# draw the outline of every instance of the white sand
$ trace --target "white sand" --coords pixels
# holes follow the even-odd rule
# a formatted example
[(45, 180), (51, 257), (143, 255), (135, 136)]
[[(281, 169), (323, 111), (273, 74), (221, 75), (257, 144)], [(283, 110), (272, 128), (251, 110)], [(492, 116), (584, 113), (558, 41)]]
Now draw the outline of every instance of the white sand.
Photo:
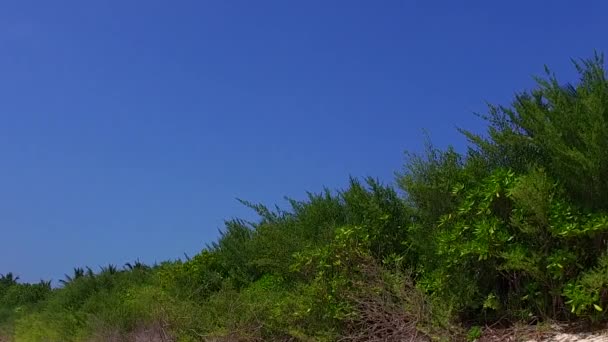
[(543, 341), (550, 342), (603, 342), (608, 341), (608, 333), (591, 334), (587, 333), (572, 334), (566, 333), (560, 333), (551, 337), (540, 341), (531, 340), (527, 342), (539, 342)]

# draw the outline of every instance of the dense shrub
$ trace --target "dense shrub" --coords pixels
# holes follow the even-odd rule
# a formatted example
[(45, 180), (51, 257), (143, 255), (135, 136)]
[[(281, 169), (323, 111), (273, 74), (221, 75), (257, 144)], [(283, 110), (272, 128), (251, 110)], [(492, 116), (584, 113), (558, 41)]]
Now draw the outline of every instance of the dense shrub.
[(608, 84), (603, 66), (603, 56), (597, 54), (593, 59), (576, 62), (575, 66), (581, 76), (577, 85), (562, 83), (546, 68), (547, 78), (537, 78), (538, 87), (530, 92), (524, 92), (517, 95), (511, 107), (491, 106), (489, 114), (485, 117), (489, 124), (486, 137), (465, 131), (479, 153), (493, 167), (503, 167), (510, 168), (517, 172), (525, 172), (536, 165), (542, 167), (555, 179), (562, 183), (573, 200), (586, 207), (603, 210), (608, 209), (608, 181), (605, 176), (608, 171)]
[(540, 170), (517, 177), (512, 171), (498, 170), (471, 190), (456, 186), (453, 194), (461, 199), (455, 211), (443, 216), (439, 223), (437, 258), (440, 264), (434, 271), (424, 276), (423, 282), (429, 291), (445, 296), (448, 301), (456, 305), (460, 312), (483, 313), (492, 317), (511, 315), (518, 319), (541, 318), (567, 318), (562, 292), (583, 272), (596, 265), (606, 246), (593, 243), (608, 230), (608, 216), (601, 214), (586, 214), (563, 198), (563, 191)]
[(23, 284), (12, 274), (0, 275), (0, 337), (9, 336), (21, 341), (134, 341), (141, 338), (183, 341), (217, 340), (360, 341), (452, 339), (465, 338), (457, 323), (467, 324), (470, 338), (480, 337), (480, 324), (499, 320), (534, 322), (547, 319), (605, 321), (608, 304), (608, 148), (608, 85), (600, 56), (575, 64), (581, 76), (577, 85), (562, 85), (554, 75), (538, 79), (538, 88), (517, 95), (511, 107), (490, 106), (487, 131), (484, 135), (462, 130), (472, 143), (464, 154), (452, 148), (441, 150), (428, 143), (424, 154), (409, 155), (403, 172), (396, 179), (401, 192), (370, 177), (362, 181), (352, 178), (345, 190), (311, 193), (303, 200), (288, 199), (287, 209), (241, 201), (259, 215), (253, 223), (237, 219), (227, 221), (218, 240), (191, 258), (164, 262), (152, 267), (136, 262), (120, 269), (110, 264), (96, 273), (91, 268), (77, 268), (53, 290), (50, 283)]

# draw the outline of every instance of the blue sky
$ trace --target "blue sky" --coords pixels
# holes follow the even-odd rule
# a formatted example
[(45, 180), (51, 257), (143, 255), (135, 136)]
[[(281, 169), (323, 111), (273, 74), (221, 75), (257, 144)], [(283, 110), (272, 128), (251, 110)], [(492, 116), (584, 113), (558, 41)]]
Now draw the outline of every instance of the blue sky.
[(120, 264), (138, 258), (149, 263), (195, 253), (216, 237), (224, 219), (236, 216), (252, 217), (234, 198), (280, 204), (284, 195), (301, 199), (305, 192), (344, 186), (349, 176), (375, 176), (392, 183), (394, 172), (402, 168), (404, 150), (420, 151), (426, 129), (436, 145), (463, 148), (465, 141), (455, 132), (457, 126), (479, 130), (484, 126), (472, 113), (485, 111), (485, 102), (508, 104), (514, 92), (533, 86), (532, 75), (541, 73), (546, 63), (566, 81), (576, 80), (570, 57), (590, 57), (595, 49), (606, 52), (608, 2), (591, 0), (584, 5), (571, 1), (322, 1), (2, 1), (0, 13), (0, 273), (12, 271), (29, 281), (59, 278), (74, 266)]

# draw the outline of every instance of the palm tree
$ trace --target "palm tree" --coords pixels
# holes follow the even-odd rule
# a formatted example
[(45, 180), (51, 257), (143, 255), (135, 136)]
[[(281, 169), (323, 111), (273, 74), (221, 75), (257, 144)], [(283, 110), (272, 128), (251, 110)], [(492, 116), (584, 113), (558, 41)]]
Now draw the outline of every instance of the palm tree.
[(18, 276), (14, 276), (12, 272), (11, 272), (4, 274), (0, 274), (0, 286), (4, 287), (8, 287), (14, 285), (16, 285), (19, 278)]
[(52, 288), (51, 283), (52, 282), (51, 280), (47, 281), (41, 279), (38, 285), (46, 289), (50, 290)]
[(77, 279), (84, 277), (85, 273), (84, 269), (79, 267), (78, 268), (74, 268), (73, 273), (74, 271), (73, 276), (65, 275), (65, 279), (60, 280), (59, 282), (64, 286), (76, 280)]
[(118, 272), (118, 268), (114, 265), (112, 264), (107, 265), (109, 266), (103, 267), (102, 265), (101, 269), (101, 273), (104, 273), (112, 275), (117, 273)]
[(130, 271), (139, 270), (145, 271), (150, 269), (150, 267), (144, 263), (142, 263), (138, 258), (133, 264), (129, 262), (125, 263), (124, 270)]

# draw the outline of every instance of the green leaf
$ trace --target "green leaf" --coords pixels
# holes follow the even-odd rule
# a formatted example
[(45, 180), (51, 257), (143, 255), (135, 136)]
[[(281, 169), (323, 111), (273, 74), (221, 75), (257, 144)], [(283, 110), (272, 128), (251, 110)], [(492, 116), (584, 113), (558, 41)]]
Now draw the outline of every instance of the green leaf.
[(594, 307), (597, 311), (602, 312), (603, 310), (599, 305), (595, 304), (594, 303)]

